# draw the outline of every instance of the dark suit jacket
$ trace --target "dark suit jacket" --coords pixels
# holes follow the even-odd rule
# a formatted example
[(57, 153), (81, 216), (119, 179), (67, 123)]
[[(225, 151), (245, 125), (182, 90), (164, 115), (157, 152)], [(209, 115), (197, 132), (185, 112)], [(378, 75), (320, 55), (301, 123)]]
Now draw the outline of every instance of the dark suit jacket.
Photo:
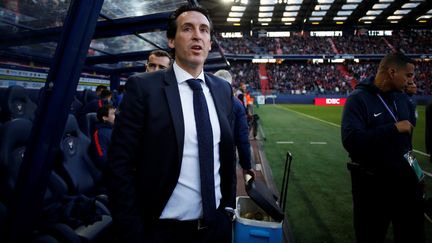
[[(166, 70), (150, 73), (145, 73), (129, 78), (126, 85), (127, 90), (120, 107), (121, 112), (116, 118), (111, 143), (108, 154), (109, 165), (110, 199), (115, 224), (125, 242), (142, 242), (144, 233), (149, 231), (160, 216), (176, 185), (179, 177), (182, 159), (184, 136), (184, 123), (178, 85), (172, 67)], [(221, 198), (221, 207), (235, 207), (235, 169), (234, 146), (232, 128), (234, 119), (231, 88), (227, 82), (213, 75), (205, 74), (205, 80), (213, 97), (221, 128), (220, 154), (221, 170), (220, 168), (222, 200)]]

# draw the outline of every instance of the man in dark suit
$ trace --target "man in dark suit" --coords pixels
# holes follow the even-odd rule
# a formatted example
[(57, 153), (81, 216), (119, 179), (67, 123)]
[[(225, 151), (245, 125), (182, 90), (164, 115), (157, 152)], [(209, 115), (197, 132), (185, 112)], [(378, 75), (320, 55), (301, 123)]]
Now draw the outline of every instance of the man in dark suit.
[(205, 9), (185, 5), (178, 9), (170, 16), (167, 33), (170, 48), (175, 49), (175, 62), (171, 67), (165, 70), (133, 76), (127, 82), (127, 92), (120, 107), (121, 112), (116, 118), (112, 139), (108, 154), (109, 166), (110, 199), (114, 223), (122, 242), (231, 242), (231, 216), (229, 212), (235, 205), (235, 170), (234, 145), (232, 131), (233, 120), (231, 87), (227, 82), (203, 71), (203, 66), (211, 47), (210, 37), (212, 25)]

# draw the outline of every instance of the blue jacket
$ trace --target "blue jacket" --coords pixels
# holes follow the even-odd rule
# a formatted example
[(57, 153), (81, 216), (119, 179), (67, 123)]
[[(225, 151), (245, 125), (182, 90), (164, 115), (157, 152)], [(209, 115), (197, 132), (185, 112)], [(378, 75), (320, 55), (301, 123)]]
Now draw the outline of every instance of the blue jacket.
[(392, 116), (378, 96), (379, 94), (393, 113), (398, 121), (406, 120), (410, 120), (410, 106), (406, 96), (396, 92), (390, 92), (384, 93), (374, 85), (374, 77), (370, 77), (357, 85), (356, 90), (352, 92), (348, 98), (343, 111), (341, 131), (343, 145), (348, 152), (352, 161), (359, 164), (364, 168), (370, 171), (374, 172), (397, 175), (405, 174), (406, 172), (411, 170), (408, 163), (403, 156), (411, 147), (410, 133), (399, 133), (395, 125), (396, 122)]
[(410, 115), (410, 121), (414, 127), (415, 125), (416, 127), (416, 123), (418, 115), (416, 108), (417, 104), (415, 99), (414, 99), (413, 95), (409, 95), (405, 94), (406, 95), (409, 102), (411, 108)]
[(249, 133), (246, 113), (245, 108), (239, 99), (233, 96), (233, 111), (235, 116), (234, 135), (235, 145), (237, 149), (239, 157), (239, 162), (242, 168), (246, 170), (251, 169), (251, 155), (249, 137)]
[(95, 163), (97, 167), (103, 171), (106, 169), (107, 165), (107, 152), (109, 145), (111, 141), (111, 136), (113, 128), (112, 124), (106, 123), (100, 123), (100, 122), (95, 124), (95, 131), (92, 136), (92, 151), (91, 153)]

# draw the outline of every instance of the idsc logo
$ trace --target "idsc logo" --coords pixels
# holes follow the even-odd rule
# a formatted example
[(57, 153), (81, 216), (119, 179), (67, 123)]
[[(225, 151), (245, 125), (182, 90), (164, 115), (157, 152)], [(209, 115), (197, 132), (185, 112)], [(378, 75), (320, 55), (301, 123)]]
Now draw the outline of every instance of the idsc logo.
[(340, 103), (340, 99), (338, 98), (326, 98), (326, 104), (337, 105), (341, 104)]
[(324, 106), (343, 106), (345, 104), (346, 100), (346, 98), (326, 98), (322, 97), (324, 98), (315, 98), (315, 105)]

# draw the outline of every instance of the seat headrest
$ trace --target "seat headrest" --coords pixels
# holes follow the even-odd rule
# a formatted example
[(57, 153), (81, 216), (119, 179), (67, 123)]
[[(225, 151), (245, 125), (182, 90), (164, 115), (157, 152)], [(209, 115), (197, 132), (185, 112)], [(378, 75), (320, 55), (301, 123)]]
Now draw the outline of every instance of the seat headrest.
[(7, 90), (5, 102), (7, 103), (3, 106), (8, 117), (12, 118), (18, 118), (20, 117), (32, 119), (34, 118), (34, 113), (36, 109), (36, 105), (32, 102), (28, 95), (26, 90), (21, 86), (16, 85), (14, 86), (10, 86)]
[(90, 122), (96, 122), (97, 120), (97, 113), (95, 112), (91, 112), (86, 114), (86, 119)]
[(83, 143), (87, 146), (90, 142), (90, 140), (84, 135), (80, 129), (77, 121), (74, 115), (70, 114), (69, 114), (65, 127), (63, 134), (63, 137), (61, 143), (61, 148), (65, 148), (65, 145), (71, 146), (68, 144), (76, 139), (80, 140), (82, 144)]
[(83, 92), (83, 105), (84, 105), (90, 102), (91, 101), (99, 98), (94, 91), (93, 91), (89, 89), (85, 89)]
[(10, 86), (7, 91), (7, 96), (10, 100), (11, 96), (13, 98), (28, 98), (27, 92), (26, 91), (24, 87), (17, 85), (12, 85), (14, 86)]
[(69, 134), (75, 134), (75, 137), (80, 131), (77, 120), (76, 119), (74, 115), (70, 114), (69, 113), (68, 118), (65, 127), (64, 131), (64, 135)]

